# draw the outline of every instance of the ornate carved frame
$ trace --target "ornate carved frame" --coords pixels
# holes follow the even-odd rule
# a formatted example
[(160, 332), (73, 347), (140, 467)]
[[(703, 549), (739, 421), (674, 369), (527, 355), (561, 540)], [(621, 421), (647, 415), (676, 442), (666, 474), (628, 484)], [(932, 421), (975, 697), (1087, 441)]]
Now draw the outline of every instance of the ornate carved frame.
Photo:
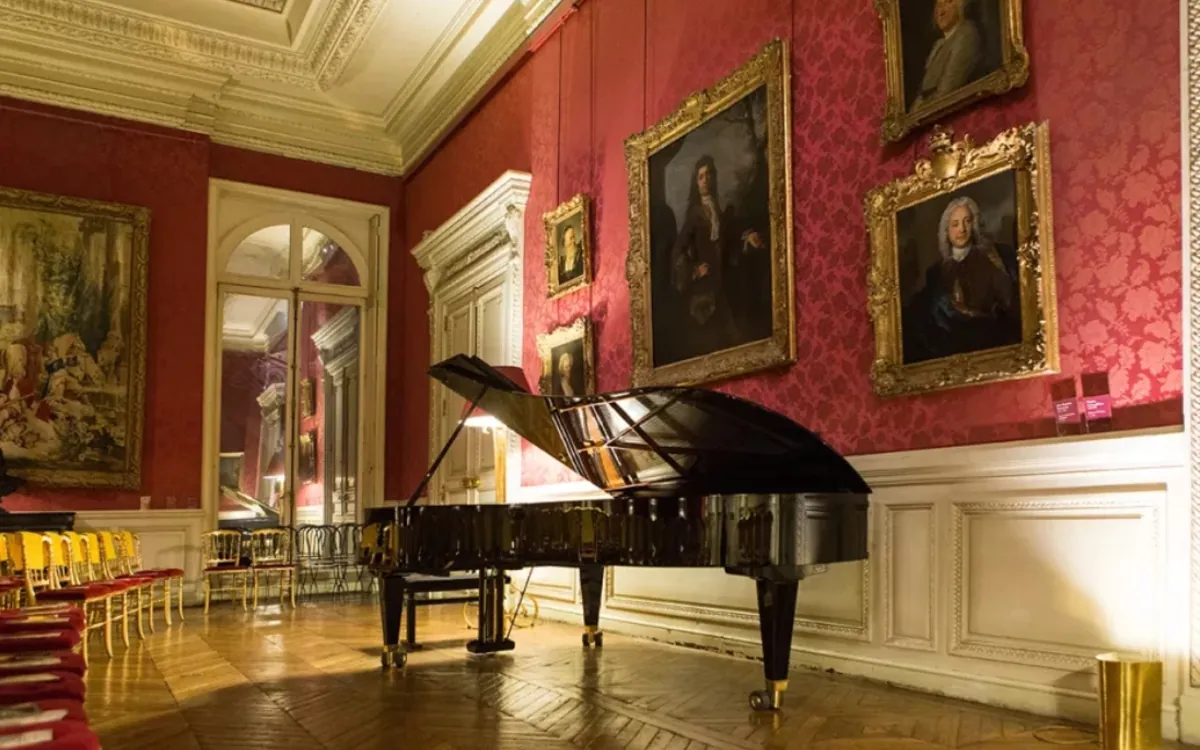
[[(592, 237), (590, 200), (586, 194), (578, 194), (553, 210), (543, 215), (546, 238), (545, 256), (548, 290), (548, 299), (554, 299), (587, 286), (593, 281)], [(581, 215), (582, 236), (580, 240), (582, 257), (584, 268), (581, 276), (564, 284), (559, 282), (558, 273), (558, 251), (556, 237), (558, 226), (577, 214)]]
[[(634, 386), (695, 384), (728, 378), (795, 362), (795, 325), (791, 153), (790, 58), (787, 42), (777, 39), (766, 45), (755, 57), (710, 88), (688, 96), (676, 111), (645, 131), (628, 138), (625, 143), (630, 209), (630, 241), (626, 273), (630, 288)], [(772, 286), (772, 337), (660, 367), (653, 365), (653, 336), (651, 316), (649, 209), (648, 159), (665, 146), (681, 138), (763, 85), (767, 92), (767, 115)]]
[(0, 188), (0, 206), (29, 210), (101, 218), (130, 225), (132, 230), (128, 271), (129, 297), (129, 329), (126, 344), (128, 355), (128, 388), (125, 414), (126, 458), (122, 470), (109, 472), (54, 469), (18, 469), (11, 473), (26, 479), (32, 484), (47, 487), (108, 487), (135, 490), (140, 488), (144, 413), (146, 340), (147, 319), (146, 314), (150, 212), (147, 208), (4, 188)]
[(1029, 55), (1024, 45), (1022, 0), (1000, 0), (1002, 33), (1002, 64), (997, 70), (965, 85), (951, 93), (933, 100), (910, 112), (906, 109), (899, 7), (901, 0), (874, 0), (883, 28), (887, 86), (887, 102), (882, 127), (882, 139), (885, 143), (899, 140), (916, 128), (936, 121), (945, 115), (963, 108), (981, 99), (1011, 91), (1024, 85), (1028, 79), (1030, 68)]
[(551, 355), (554, 348), (577, 339), (583, 339), (584, 365), (585, 369), (584, 378), (585, 387), (588, 394), (594, 393), (596, 389), (595, 382), (596, 378), (593, 330), (591, 318), (585, 315), (578, 318), (570, 324), (557, 328), (553, 332), (537, 334), (537, 351), (543, 369), (539, 382), (539, 391), (544, 395), (549, 393), (553, 367)]
[[(952, 144), (950, 132), (938, 129), (931, 135), (931, 159), (917, 161), (913, 174), (869, 191), (865, 201), (866, 219), (871, 240), (871, 262), (868, 280), (868, 307), (875, 327), (876, 355), (871, 376), (877, 394), (883, 397), (1035, 376), (1057, 371), (1059, 358), (1052, 222), (1048, 124), (1013, 127), (983, 146), (975, 147), (968, 137)], [(909, 365), (903, 364), (898, 248), (896, 218), (899, 211), (1005, 171), (1016, 171), (1017, 250), (1023, 334), (1021, 343)]]

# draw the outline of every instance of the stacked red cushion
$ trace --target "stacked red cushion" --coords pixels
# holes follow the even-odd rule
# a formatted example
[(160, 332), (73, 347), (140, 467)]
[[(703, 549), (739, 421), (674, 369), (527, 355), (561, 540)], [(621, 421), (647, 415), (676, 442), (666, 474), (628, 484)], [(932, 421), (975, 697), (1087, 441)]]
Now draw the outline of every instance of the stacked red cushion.
[(81, 642), (81, 634), (76, 629), (62, 630), (31, 631), (11, 633), (0, 633), (0, 654), (5, 654), (31, 652), (48, 652), (71, 651)]
[(82, 701), (86, 698), (86, 686), (78, 675), (67, 672), (42, 672), (35, 674), (17, 675), (0, 677), (0, 705), (10, 705), (50, 699), (64, 699)]
[(64, 699), (50, 699), (41, 701), (20, 703), (0, 707), (0, 729), (9, 729), (14, 727), (61, 721), (88, 722), (88, 717), (82, 703), (76, 700)]
[(100, 750), (101, 746), (98, 738), (92, 730), (84, 723), (76, 721), (59, 721), (46, 724), (8, 729), (0, 729), (0, 746), (7, 748), (27, 748), (31, 750)]
[(25, 612), (18, 610), (8, 610), (0, 611), (0, 633), (10, 633), (51, 630), (66, 630), (73, 629), (81, 632), (85, 626), (84, 614), (79, 609), (73, 609), (54, 612)]
[(30, 652), (10, 654), (0, 654), (0, 677), (13, 675), (38, 673), (49, 671), (68, 672), (82, 677), (86, 671), (86, 663), (81, 655), (76, 653), (68, 652)]

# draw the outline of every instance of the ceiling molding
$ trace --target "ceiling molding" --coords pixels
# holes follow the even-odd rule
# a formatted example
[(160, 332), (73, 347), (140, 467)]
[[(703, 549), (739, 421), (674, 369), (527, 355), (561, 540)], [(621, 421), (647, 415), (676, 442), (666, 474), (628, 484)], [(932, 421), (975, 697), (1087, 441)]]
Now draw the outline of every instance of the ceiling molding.
[[(393, 176), (403, 175), (416, 166), (478, 101), (525, 47), (535, 29), (565, 0), (458, 0), (445, 6), (413, 6), (433, 15), (434, 20), (397, 27), (397, 34), (414, 34), (410, 48), (422, 50), (419, 56), (411, 56), (386, 88), (372, 87), (362, 81), (385, 80), (392, 69), (385, 58), (397, 40), (378, 26), (386, 13), (391, 24), (408, 12), (404, 4), (426, 0), (313, 0), (292, 48), (121, 6), (134, 0), (0, 0), (0, 93), (22, 99), (200, 133), (218, 143)], [(236, 2), (224, 4), (244, 14)]]
[(286, 4), (287, 0), (232, 0), (230, 1), (278, 13), (282, 13)]

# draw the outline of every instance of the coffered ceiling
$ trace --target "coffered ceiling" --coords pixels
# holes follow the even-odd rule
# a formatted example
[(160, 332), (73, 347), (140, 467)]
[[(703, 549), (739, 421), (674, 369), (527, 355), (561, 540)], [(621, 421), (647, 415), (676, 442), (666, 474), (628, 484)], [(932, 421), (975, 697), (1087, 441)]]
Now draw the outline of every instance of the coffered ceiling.
[(525, 46), (536, 27), (569, 3), (565, 0), (106, 0), (0, 0), (0, 94), (210, 134), (217, 142), (393, 175), (406, 173), (436, 144)]

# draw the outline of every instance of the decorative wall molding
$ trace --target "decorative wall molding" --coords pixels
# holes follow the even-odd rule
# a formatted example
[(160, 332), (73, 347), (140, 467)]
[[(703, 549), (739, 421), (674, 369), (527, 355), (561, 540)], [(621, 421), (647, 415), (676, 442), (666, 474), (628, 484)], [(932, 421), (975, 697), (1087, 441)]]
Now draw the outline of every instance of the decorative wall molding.
[[(1200, 425), (1197, 421), (1200, 416), (1200, 117), (1193, 113), (1200, 112), (1200, 0), (1181, 1), (1181, 80), (1183, 105), (1181, 111), (1184, 156), (1181, 205), (1184, 228), (1185, 247), (1182, 255), (1187, 286), (1183, 308), (1186, 351), (1184, 370), (1187, 393), (1185, 400), (1185, 423), (1188, 427), (1190, 491), (1190, 579), (1189, 688), (1192, 706), (1200, 709)], [(1200, 743), (1200, 710), (1186, 718), (1184, 724), (1195, 729), (1184, 738)]]
[[(305, 18), (277, 17), (279, 39), (259, 38), (249, 32), (187, 22), (167, 14), (152, 14), (98, 0), (0, 0), (0, 93), (23, 99), (201, 133), (218, 143), (389, 175), (403, 175), (420, 161), (518, 57), (536, 28), (562, 0), (468, 0), (440, 31), (414, 32), (405, 26), (396, 33), (433, 33), (436, 38), (407, 40), (429, 48), (411, 69), (394, 70), (392, 59), (380, 56), (380, 34), (370, 35), (391, 0), (314, 0)], [(389, 74), (395, 93), (362, 87), (344, 73), (352, 68), (357, 76)], [(221, 5), (206, 11), (219, 18)]]
[[(1187, 559), (1185, 433), (1179, 428), (854, 457), (849, 459), (872, 486), (869, 566), (836, 565), (801, 583), (793, 649), (797, 667), (829, 668), (956, 697), (1087, 722), (1096, 721), (1095, 654), (1137, 647), (1164, 660), (1164, 732), (1178, 736), (1186, 638), (1176, 625), (1186, 613)], [(752, 582), (711, 568), (683, 571), (625, 568), (609, 572), (602, 628), (760, 657)], [(580, 614), (567, 569), (535, 569), (529, 590), (539, 596), (544, 616), (578, 622)], [(514, 501), (584, 500), (605, 495), (584, 481), (544, 487), (523, 487)]]
[(194, 603), (201, 584), (202, 557), (202, 537), (205, 521), (205, 511), (200, 509), (183, 510), (117, 511), (80, 511), (76, 513), (76, 529), (84, 531), (115, 530), (120, 529), (134, 531), (139, 537), (143, 565), (149, 568), (179, 568), (185, 570), (185, 603)]

